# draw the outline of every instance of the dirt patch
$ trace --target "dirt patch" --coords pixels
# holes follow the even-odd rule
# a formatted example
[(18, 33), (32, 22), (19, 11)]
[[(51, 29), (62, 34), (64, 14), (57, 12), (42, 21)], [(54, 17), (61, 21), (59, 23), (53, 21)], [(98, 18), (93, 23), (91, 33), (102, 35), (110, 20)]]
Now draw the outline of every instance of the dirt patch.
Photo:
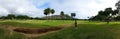
[(48, 32), (55, 31), (62, 29), (63, 28), (57, 27), (54, 27), (50, 28), (46, 28), (36, 29), (24, 28), (18, 28), (14, 29), (14, 31), (27, 34), (40, 34)]
[(6, 33), (8, 33), (7, 36), (8, 34), (12, 35), (14, 33), (12, 32), (17, 32), (26, 36), (27, 37), (34, 37), (46, 35), (52, 33), (54, 33), (65, 28), (72, 26), (72, 24), (67, 24), (63, 25), (59, 25), (59, 27), (51, 27), (47, 28), (49, 27), (45, 28), (31, 28), (21, 27), (17, 27), (6, 25), (3, 26), (2, 24), (0, 28), (4, 29), (10, 31)]

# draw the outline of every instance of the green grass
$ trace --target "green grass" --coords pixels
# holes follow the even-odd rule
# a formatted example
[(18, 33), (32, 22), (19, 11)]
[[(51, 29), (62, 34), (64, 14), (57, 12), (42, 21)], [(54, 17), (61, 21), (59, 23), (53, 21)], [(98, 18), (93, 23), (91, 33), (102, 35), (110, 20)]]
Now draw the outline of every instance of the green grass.
[(72, 21), (68, 21), (58, 20), (2, 20), (4, 21), (0, 21), (0, 25), (3, 26), (12, 26), (23, 27), (27, 27), (31, 28), (29, 27), (33, 28), (33, 27), (37, 28), (50, 27), (58, 27), (59, 25), (63, 25), (72, 23)]
[(0, 28), (0, 39), (4, 39), (3, 38), (5, 34), (5, 30), (4, 30)]
[[(110, 22), (110, 24), (106, 24), (106, 22), (95, 22), (97, 21), (93, 22), (83, 21), (78, 21), (78, 28), (76, 29), (72, 26), (59, 31), (54, 33), (48, 34), (43, 36), (33, 37), (27, 37), (19, 33), (15, 32), (13, 32), (13, 35), (10, 35), (4, 36), (6, 33), (4, 32), (8, 32), (2, 29), (0, 29), (0, 36), (3, 36), (1, 38), (4, 39), (120, 39), (120, 22)], [(49, 22), (45, 20), (27, 20), (21, 21), (23, 20), (3, 20), (5, 21), (1, 21), (0, 24), (3, 25), (17, 26), (22, 27), (28, 27), (29, 25), (30, 28), (34, 27), (38, 28), (37, 27), (41, 28), (42, 27), (52, 27), (65, 24), (74, 23), (72, 21), (68, 20), (69, 21), (57, 20), (49, 21)]]
[[(110, 30), (110, 27), (106, 25), (100, 25), (86, 24), (79, 24), (79, 25), (78, 29), (76, 29), (72, 27), (68, 28), (64, 30), (62, 30), (56, 33), (50, 34), (40, 37), (36, 38), (36, 39), (40, 38), (38, 39), (113, 39), (113, 34)], [(88, 27), (88, 25), (89, 25), (89, 26)]]

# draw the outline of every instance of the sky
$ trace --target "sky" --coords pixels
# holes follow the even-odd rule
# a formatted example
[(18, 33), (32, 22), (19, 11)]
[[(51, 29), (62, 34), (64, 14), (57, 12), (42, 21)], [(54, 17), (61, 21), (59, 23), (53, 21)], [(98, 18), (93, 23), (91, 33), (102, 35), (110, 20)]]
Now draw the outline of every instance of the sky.
[(76, 18), (83, 19), (85, 19), (89, 17), (97, 15), (98, 11), (103, 10), (106, 8), (111, 7), (114, 9), (115, 9), (115, 3), (119, 0), (0, 0), (0, 16), (5, 16), (9, 14), (22, 15), (26, 15), (32, 17), (41, 17), (45, 16), (43, 13), (44, 9), (48, 8), (48, 7), (52, 9), (55, 9), (55, 14), (53, 15), (59, 15), (61, 11), (64, 11), (64, 13), (70, 15), (72, 13), (76, 13)]

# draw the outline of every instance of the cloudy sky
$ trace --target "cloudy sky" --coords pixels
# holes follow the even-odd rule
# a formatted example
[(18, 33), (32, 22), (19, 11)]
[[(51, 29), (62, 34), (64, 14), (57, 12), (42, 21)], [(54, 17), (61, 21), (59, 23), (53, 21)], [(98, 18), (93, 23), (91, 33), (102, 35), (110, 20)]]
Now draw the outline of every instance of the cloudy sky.
[(19, 15), (17, 14), (27, 15), (33, 17), (43, 17), (44, 16), (43, 11), (44, 9), (49, 7), (55, 9), (56, 11), (56, 13), (54, 14), (59, 15), (60, 13), (60, 11), (64, 11), (66, 13), (64, 14), (69, 14), (70, 16), (70, 13), (76, 13), (77, 14), (76, 18), (84, 19), (91, 16), (95, 16), (99, 10), (103, 10), (108, 7), (111, 7), (115, 9), (115, 3), (119, 0), (0, 0), (0, 16), (6, 16), (8, 14), (14, 14)]

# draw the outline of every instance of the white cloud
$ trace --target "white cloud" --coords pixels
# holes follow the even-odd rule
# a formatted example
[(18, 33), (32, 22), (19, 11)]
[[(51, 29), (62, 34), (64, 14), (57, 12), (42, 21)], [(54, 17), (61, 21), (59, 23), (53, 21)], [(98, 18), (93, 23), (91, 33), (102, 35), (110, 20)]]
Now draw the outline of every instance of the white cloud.
[(70, 14), (70, 13), (74, 12), (78, 15), (75, 17), (80, 18), (87, 18), (89, 16), (95, 16), (99, 10), (103, 10), (108, 7), (116, 8), (115, 7), (115, 2), (116, 4), (117, 0), (64, 0), (58, 1), (59, 0), (55, 0), (48, 2), (50, 3), (50, 7), (55, 9), (56, 10), (58, 11), (55, 13), (59, 14), (58, 13), (63, 10), (63, 12), (64, 10), (66, 14)]
[[(54, 14), (58, 14), (61, 12), (59, 11), (64, 11), (65, 13), (70, 15), (70, 13), (74, 12), (78, 15), (75, 17), (80, 18), (87, 18), (88, 16), (92, 16), (96, 15), (99, 10), (103, 10), (108, 7), (110, 7), (115, 8), (114, 4), (118, 1), (116, 0), (0, 0), (0, 15), (6, 15), (10, 13), (19, 14), (24, 14), (34, 17), (38, 16), (39, 17), (44, 15), (43, 12), (44, 9), (48, 7), (52, 8), (56, 10), (56, 13)], [(44, 4), (49, 3), (46, 5)]]
[(36, 9), (36, 5), (35, 7), (29, 0), (0, 0), (0, 7), (4, 9), (0, 10), (1, 15), (5, 14), (4, 15), (10, 14), (9, 13), (18, 15), (19, 14), (27, 15), (33, 17), (35, 17), (41, 15), (40, 13), (42, 13), (42, 10), (41, 10), (37, 8)]
[(10, 13), (8, 12), (7, 11), (7, 10), (2, 7), (0, 7), (0, 16), (7, 16), (5, 15)]

